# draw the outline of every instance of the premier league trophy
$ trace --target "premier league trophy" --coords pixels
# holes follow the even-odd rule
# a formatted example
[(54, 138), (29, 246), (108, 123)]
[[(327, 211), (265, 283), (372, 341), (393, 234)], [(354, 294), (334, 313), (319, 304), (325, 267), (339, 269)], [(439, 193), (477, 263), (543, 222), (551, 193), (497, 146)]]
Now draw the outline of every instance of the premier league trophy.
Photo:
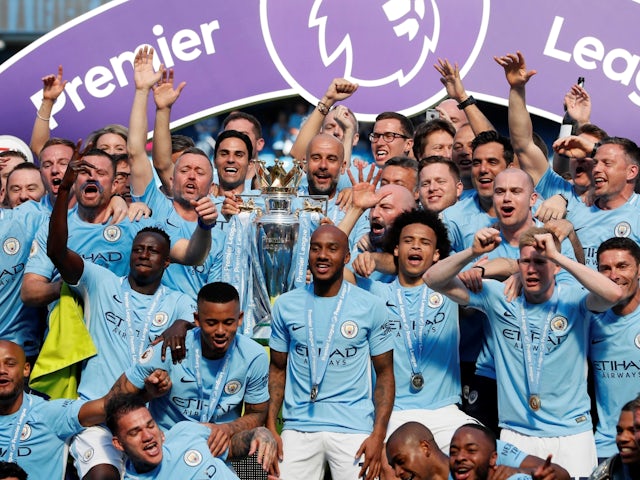
[(270, 335), (271, 307), (279, 295), (293, 288), (304, 286), (306, 278), (309, 242), (311, 233), (319, 224), (320, 220), (327, 213), (327, 196), (297, 196), (298, 187), (304, 175), (302, 167), (297, 161), (287, 173), (280, 160), (276, 160), (275, 165), (267, 169), (261, 161), (256, 164), (262, 194), (242, 196), (241, 213), (231, 219), (227, 237), (227, 253), (223, 268), (223, 280), (233, 284), (239, 291), (244, 312), (243, 333), (259, 341), (268, 340)]

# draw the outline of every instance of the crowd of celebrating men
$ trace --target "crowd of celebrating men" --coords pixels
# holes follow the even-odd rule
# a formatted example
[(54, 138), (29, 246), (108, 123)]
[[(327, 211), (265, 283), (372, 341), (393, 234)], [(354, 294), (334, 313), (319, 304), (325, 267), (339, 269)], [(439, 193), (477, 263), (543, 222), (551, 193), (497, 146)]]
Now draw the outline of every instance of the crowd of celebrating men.
[[(347, 102), (359, 86), (344, 79), (334, 79), (301, 128), (290, 154), (305, 170), (299, 193), (328, 198), (326, 217), (297, 238), (306, 278), (273, 303), (268, 353), (242, 326), (252, 290), (241, 275), (223, 282), (224, 256), (243, 262), (250, 252), (234, 250), (234, 219), (242, 212), (241, 195), (261, 193), (260, 152), (264, 145), (259, 120), (241, 111), (228, 114), (211, 159), (186, 137), (170, 135), (171, 110), (186, 84), (174, 82), (174, 70), (152, 68), (153, 50), (145, 46), (135, 56), (132, 106), (128, 128), (113, 124), (90, 134), (84, 144), (50, 136), (49, 122), (54, 103), (65, 87), (62, 69), (43, 78), (43, 97), (29, 146), (37, 158), (36, 166), (15, 148), (0, 152), (2, 272), (0, 298), (0, 478), (77, 478), (91, 480), (130, 478), (237, 478), (229, 461), (254, 454), (272, 479), (497, 479), (640, 478), (640, 323), (640, 197), (635, 192), (640, 166), (640, 148), (630, 139), (611, 136), (590, 122), (591, 98), (581, 85), (571, 86), (563, 101), (574, 122), (574, 134), (554, 141), (552, 162), (545, 144), (534, 132), (526, 104), (525, 87), (534, 75), (520, 52), (494, 58), (507, 79), (509, 138), (500, 134), (465, 90), (456, 64), (440, 59), (435, 66), (448, 95), (437, 107), (440, 117), (417, 124), (397, 112), (380, 112), (369, 135), (374, 163), (351, 162), (352, 147), (358, 142), (358, 123)], [(151, 159), (145, 147), (150, 124), (153, 131)], [(156, 108), (153, 121), (146, 118), (150, 99)]]

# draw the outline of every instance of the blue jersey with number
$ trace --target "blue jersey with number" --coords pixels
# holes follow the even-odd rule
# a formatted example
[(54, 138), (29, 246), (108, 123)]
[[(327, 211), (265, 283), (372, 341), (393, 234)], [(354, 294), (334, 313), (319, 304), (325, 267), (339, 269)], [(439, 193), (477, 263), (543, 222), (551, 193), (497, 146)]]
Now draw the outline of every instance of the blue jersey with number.
[(313, 284), (306, 288), (296, 289), (281, 295), (274, 304), (270, 348), (278, 352), (286, 352), (288, 356), (283, 410), (284, 428), (307, 432), (330, 431), (348, 433), (370, 433), (373, 428), (374, 413), (371, 357), (390, 351), (393, 347), (393, 340), (388, 325), (388, 317), (384, 303), (380, 299), (361, 289), (343, 282), (342, 288), (349, 288), (335, 325), (334, 334), (327, 360), (326, 372), (319, 386), (316, 402), (311, 401), (311, 379), (309, 362), (308, 321), (308, 310), (311, 309), (315, 343), (321, 355), (339, 297), (320, 297), (313, 295)]
[[(136, 364), (126, 371), (127, 378), (138, 388), (144, 388), (144, 380), (154, 369), (165, 369), (172, 379), (172, 390), (166, 395), (153, 399), (150, 403), (150, 410), (154, 418), (163, 429), (167, 429), (181, 421), (189, 420), (199, 422), (202, 411), (208, 409), (212, 391), (224, 360), (220, 359), (213, 360), (202, 357), (201, 330), (197, 328), (188, 332), (185, 341), (187, 356), (181, 363), (173, 364), (169, 351), (164, 362), (161, 358), (161, 345), (156, 345), (145, 352)], [(213, 416), (205, 421), (217, 423), (228, 423), (240, 417), (244, 403), (257, 404), (269, 401), (268, 384), (268, 357), (263, 347), (248, 337), (236, 334), (226, 376), (222, 383), (220, 394)], [(202, 395), (198, 384), (196, 358), (196, 348), (200, 353), (199, 366), (203, 382)]]

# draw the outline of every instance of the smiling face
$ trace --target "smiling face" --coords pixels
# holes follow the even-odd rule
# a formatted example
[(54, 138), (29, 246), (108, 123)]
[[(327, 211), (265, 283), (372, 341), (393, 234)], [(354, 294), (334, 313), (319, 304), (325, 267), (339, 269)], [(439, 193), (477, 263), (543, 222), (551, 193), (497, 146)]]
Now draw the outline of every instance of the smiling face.
[(452, 155), (453, 138), (450, 133), (444, 130), (436, 130), (429, 134), (425, 141), (425, 144), (420, 158), (423, 158), (436, 155), (451, 159)]
[(4, 340), (0, 340), (0, 412), (4, 415), (17, 411), (21, 403), (21, 396), (24, 389), (24, 378), (28, 376), (30, 372), (30, 367), (26, 360), (23, 350), (19, 346), (12, 342)]
[(472, 155), (472, 164), (471, 171), (473, 183), (480, 198), (492, 198), (494, 187), (494, 179), (499, 173), (507, 168), (507, 163), (504, 157), (504, 149), (502, 145), (496, 142), (491, 142), (477, 146)]
[(6, 186), (6, 201), (10, 208), (14, 208), (19, 205), (29, 200), (39, 201), (45, 195), (45, 189), (40, 172), (36, 169), (19, 169), (12, 172), (8, 179)]
[(599, 200), (604, 200), (608, 202), (616, 202), (610, 204), (608, 208), (612, 208), (625, 202), (627, 197), (626, 192), (630, 195), (633, 191), (633, 185), (638, 174), (638, 166), (632, 163), (627, 157), (621, 145), (611, 144), (604, 144), (598, 148), (594, 159), (594, 163), (592, 173), (595, 197)]
[(393, 441), (389, 441), (386, 448), (387, 456), (389, 464), (393, 469), (395, 476), (403, 480), (428, 480), (430, 471), (429, 466), (429, 449), (427, 444), (423, 441), (418, 443), (413, 439), (405, 440), (396, 437)]
[(127, 142), (124, 138), (117, 134), (113, 133), (105, 133), (96, 139), (96, 143), (95, 147), (108, 153), (112, 155), (119, 154), (127, 154)]
[(450, 470), (454, 480), (487, 480), (489, 469), (493, 467), (496, 463), (497, 453), (484, 433), (477, 429), (463, 426), (456, 431), (451, 441), (449, 458)]
[(328, 195), (331, 199), (335, 194), (340, 175), (343, 171), (344, 149), (341, 143), (337, 138), (327, 134), (320, 134), (315, 136), (309, 144), (307, 151), (307, 177), (309, 188), (309, 194), (314, 195)]
[(637, 296), (639, 292), (640, 268), (637, 262), (633, 256), (628, 250), (620, 249), (610, 249), (600, 253), (598, 257), (598, 271), (614, 282), (624, 290), (624, 296), (620, 303), (625, 303)]
[(246, 178), (250, 160), (246, 145), (240, 138), (229, 137), (222, 140), (218, 148), (214, 162), (217, 172), (220, 185), (225, 191), (233, 190), (244, 184)]
[(309, 265), (315, 283), (326, 285), (333, 285), (341, 283), (344, 267), (349, 261), (350, 255), (348, 247), (348, 240), (345, 234), (332, 225), (323, 225), (316, 229), (310, 238)]
[(457, 200), (461, 194), (463, 187), (461, 182), (455, 178), (449, 167), (443, 163), (433, 163), (424, 166), (420, 171), (419, 178), (419, 194), (420, 202), (424, 209), (433, 211), (438, 213), (457, 202)]
[[(413, 139), (409, 138), (395, 137), (392, 141), (388, 142), (381, 136), (379, 138), (371, 142), (371, 147), (374, 160), (377, 166), (381, 167), (391, 158), (397, 156), (405, 156), (410, 152), (413, 145)], [(382, 135), (386, 132), (392, 132), (404, 136), (400, 120), (393, 118), (375, 121), (373, 133)]]
[(466, 124), (458, 129), (454, 138), (452, 150), (452, 159), (458, 166), (462, 177), (467, 177), (471, 176), (472, 155), (472, 142), (475, 136), (470, 125)]
[(164, 435), (161, 431), (153, 418), (147, 408), (139, 408), (122, 415), (117, 422), (117, 432), (114, 432), (113, 443), (116, 449), (125, 452), (133, 464), (138, 473), (148, 472), (158, 466), (162, 462), (163, 454), (162, 447), (164, 440)]
[(622, 411), (616, 426), (616, 445), (620, 454), (621, 461), (625, 464), (640, 464), (640, 448), (634, 437), (634, 413), (631, 411)]
[(400, 234), (399, 243), (394, 250), (394, 254), (398, 260), (398, 278), (402, 286), (410, 286), (422, 284), (422, 276), (432, 264), (439, 259), (439, 253), (436, 247), (437, 239), (435, 232), (429, 227), (419, 223), (408, 225), (402, 229)]
[(201, 328), (201, 343), (202, 353), (205, 358), (214, 359), (218, 359), (223, 357), (232, 344), (238, 329), (242, 322), (243, 314), (240, 310), (239, 302), (235, 300), (224, 303), (219, 303), (202, 300), (198, 302), (198, 310), (195, 315), (196, 325)]

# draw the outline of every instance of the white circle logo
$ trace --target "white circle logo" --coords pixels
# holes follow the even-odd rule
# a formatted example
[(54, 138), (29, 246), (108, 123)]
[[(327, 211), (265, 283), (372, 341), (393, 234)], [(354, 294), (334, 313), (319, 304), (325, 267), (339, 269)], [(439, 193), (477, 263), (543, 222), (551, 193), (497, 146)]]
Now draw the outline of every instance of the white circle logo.
[(149, 362), (153, 357), (154, 352), (152, 347), (149, 347), (144, 351), (140, 357), (139, 361), (141, 364), (145, 364)]
[(550, 327), (552, 331), (556, 333), (560, 333), (566, 331), (568, 326), (568, 322), (566, 318), (562, 316), (557, 316), (553, 318), (552, 318), (550, 323)]
[(240, 390), (242, 385), (240, 381), (236, 380), (231, 380), (225, 385), (224, 392), (229, 395), (232, 395), (236, 393)]
[(17, 253), (20, 249), (20, 244), (19, 240), (13, 237), (11, 237), (6, 239), (3, 245), (3, 249), (5, 253), (9, 255), (13, 255)]
[(619, 223), (615, 226), (614, 233), (616, 237), (623, 237), (625, 238), (630, 236), (631, 232), (631, 227), (629, 223), (625, 221)]
[(193, 467), (199, 465), (202, 461), (203, 458), (201, 453), (199, 451), (195, 450), (190, 450), (185, 453), (183, 458), (185, 463), (189, 466)]
[(341, 332), (344, 337), (348, 339), (352, 339), (353, 338), (357, 335), (358, 331), (358, 327), (356, 323), (353, 321), (349, 320), (344, 322), (341, 326)]
[(155, 327), (159, 327), (163, 326), (167, 323), (169, 318), (167, 313), (163, 312), (157, 312), (154, 317), (152, 323)]
[(120, 227), (119, 227), (115, 225), (113, 225), (106, 227), (103, 231), (103, 235), (104, 239), (110, 242), (115, 242), (119, 240), (121, 236), (122, 233)]
[(30, 438), (32, 433), (32, 430), (30, 426), (31, 425), (25, 424), (23, 428), (20, 437), (21, 442)]
[(429, 308), (437, 308), (441, 306), (443, 302), (443, 298), (441, 294), (436, 292), (435, 292), (429, 295), (428, 303)]

